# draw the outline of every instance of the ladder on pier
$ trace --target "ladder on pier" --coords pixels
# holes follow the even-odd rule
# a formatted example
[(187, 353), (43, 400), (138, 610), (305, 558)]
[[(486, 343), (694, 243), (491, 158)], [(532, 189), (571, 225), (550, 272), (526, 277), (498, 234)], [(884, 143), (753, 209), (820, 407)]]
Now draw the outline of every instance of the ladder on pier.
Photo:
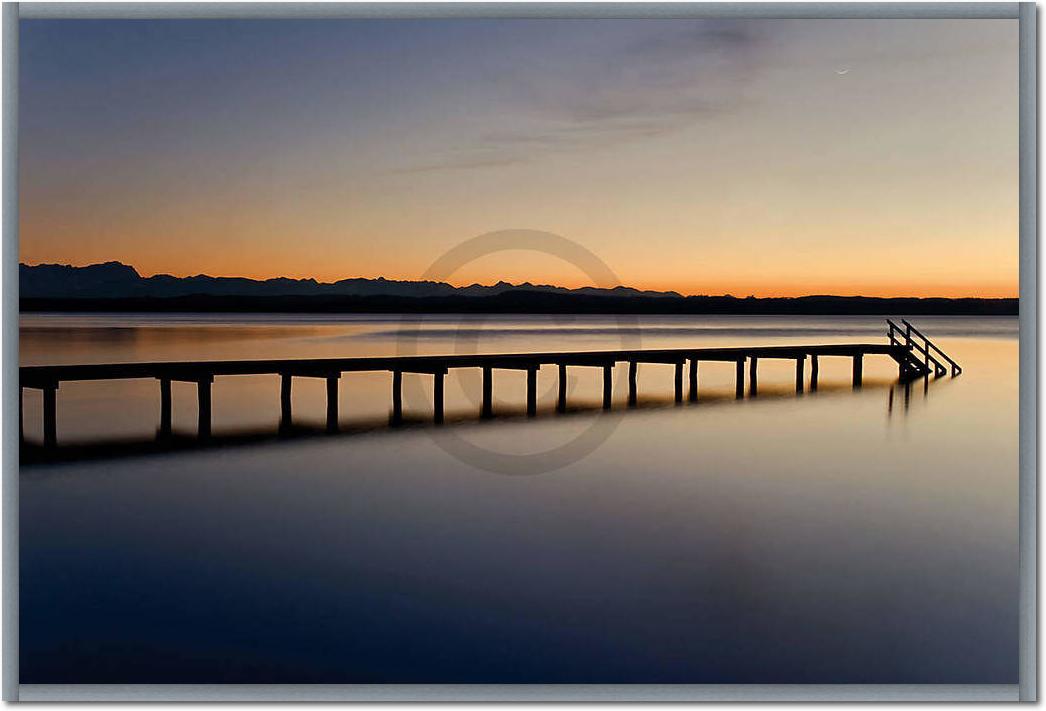
[(929, 376), (932, 372), (939, 377), (951, 373), (953, 378), (962, 372), (962, 367), (908, 321), (901, 318), (901, 327), (892, 320), (887, 319), (889, 337), (891, 344), (904, 346), (908, 352), (902, 367), (910, 370), (915, 377)]

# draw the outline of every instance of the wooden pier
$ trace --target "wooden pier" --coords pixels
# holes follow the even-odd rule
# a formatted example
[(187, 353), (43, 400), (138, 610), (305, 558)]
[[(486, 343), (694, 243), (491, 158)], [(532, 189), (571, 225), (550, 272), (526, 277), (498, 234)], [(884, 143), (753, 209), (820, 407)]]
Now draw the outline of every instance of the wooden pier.
[(810, 390), (817, 390), (820, 358), (832, 357), (852, 359), (852, 387), (861, 388), (864, 356), (887, 356), (897, 363), (901, 380), (943, 373), (947, 362), (955, 376), (962, 369), (906, 321), (904, 329), (889, 321), (888, 343), (871, 343), (721, 348), (628, 350), (470, 355), (369, 357), (317, 359), (254, 360), (26, 366), (20, 368), (19, 416), (21, 433), (21, 401), (24, 388), (41, 389), (43, 396), (43, 438), (45, 448), (57, 445), (57, 394), (62, 382), (131, 379), (156, 379), (160, 389), (160, 437), (171, 435), (171, 382), (192, 382), (198, 386), (198, 438), (205, 439), (211, 435), (211, 387), (216, 377), (256, 375), (280, 375), (281, 429), (292, 425), (291, 397), (293, 377), (326, 379), (327, 431), (337, 432), (339, 415), (338, 382), (344, 373), (392, 372), (391, 420), (394, 425), (402, 420), (402, 375), (407, 372), (431, 375), (434, 380), (433, 421), (441, 423), (444, 417), (444, 378), (450, 369), (473, 368), (482, 370), (482, 418), (493, 416), (493, 369), (527, 371), (526, 415), (536, 415), (537, 371), (544, 366), (556, 366), (559, 380), (556, 411), (564, 412), (567, 405), (567, 368), (588, 367), (602, 369), (603, 409), (612, 409), (613, 369), (620, 364), (628, 364), (628, 405), (636, 405), (638, 364), (674, 364), (674, 396), (677, 403), (684, 402), (684, 371), (688, 371), (688, 401), (698, 401), (698, 371), (701, 361), (735, 363), (735, 397), (744, 398), (746, 362), (750, 397), (758, 394), (758, 362), (773, 359), (795, 361), (795, 391), (804, 390), (806, 361), (810, 359)]

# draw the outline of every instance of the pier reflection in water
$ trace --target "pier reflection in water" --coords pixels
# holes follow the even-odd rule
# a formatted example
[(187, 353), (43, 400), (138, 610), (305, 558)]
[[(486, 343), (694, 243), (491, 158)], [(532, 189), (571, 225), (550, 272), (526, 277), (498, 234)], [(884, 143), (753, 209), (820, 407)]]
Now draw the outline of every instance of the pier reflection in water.
[[(918, 324), (965, 366), (961, 377), (911, 385), (907, 415), (895, 365), (867, 360), (862, 391), (850, 390), (850, 363), (821, 361), (818, 392), (794, 393), (795, 364), (759, 362), (757, 398), (734, 401), (734, 364), (701, 364), (702, 400), (675, 405), (673, 366), (640, 366), (638, 408), (627, 409), (627, 388), (616, 388), (612, 412), (602, 413), (600, 373), (578, 368), (569, 383), (572, 412), (556, 415), (557, 373), (538, 373), (537, 417), (526, 419), (526, 373), (497, 372), (493, 420), (478, 421), (478, 375), (447, 376), (447, 426), (433, 427), (429, 407), (404, 406), (405, 427), (388, 428), (390, 377), (363, 373), (340, 381), (342, 435), (294, 438), (146, 456), (25, 465), (20, 484), (20, 653), (22, 682), (632, 682), (1011, 683), (1016, 681), (1017, 587), (1017, 341), (1015, 319), (940, 319)], [(114, 342), (80, 333), (75, 317), (51, 325), (26, 317), (23, 341), (23, 364), (382, 354), (395, 347), (397, 320), (245, 325), (249, 335), (215, 342), (197, 335), (219, 324), (143, 321), (144, 334)], [(880, 319), (642, 319), (643, 347), (797, 342), (864, 340), (882, 332)], [(103, 437), (155, 438), (159, 395), (155, 383), (63, 384), (58, 451)], [(565, 443), (601, 417), (616, 418), (614, 433), (587, 457), (537, 477), (505, 477), (464, 464), (438, 447), (438, 437), (458, 436), (492, 451), (524, 454)], [(280, 418), (279, 379), (247, 378), (215, 383), (214, 439), (246, 430), (276, 431)], [(599, 320), (578, 319), (568, 336), (538, 335), (536, 319), (490, 319), (477, 347), (484, 351), (613, 347)], [(295, 422), (325, 429), (324, 382), (295, 383)], [(194, 388), (174, 386), (173, 430), (195, 433)], [(26, 437), (39, 442), (40, 400), (26, 395)], [(454, 338), (437, 334), (417, 340), (423, 352), (453, 352)], [(170, 334), (185, 325), (197, 330), (186, 344)], [(458, 320), (422, 324), (455, 332)]]
[[(158, 427), (152, 437), (110, 437), (95, 441), (84, 441), (56, 447), (44, 447), (41, 442), (23, 441), (21, 459), (23, 465), (54, 462), (170, 454), (192, 450), (274, 443), (283, 440), (308, 439), (322, 436), (348, 438), (383, 434), (389, 438), (406, 429), (436, 432), (442, 427), (465, 427), (511, 423), (523, 428), (534, 418), (574, 418), (580, 421), (597, 417), (619, 418), (623, 416), (636, 416), (661, 409), (682, 408), (738, 407), (743, 403), (734, 396), (719, 392), (692, 399), (681, 400), (670, 393), (628, 394), (627, 406), (609, 411), (601, 403), (583, 402), (560, 407), (557, 386), (555, 408), (546, 407), (538, 411), (505, 404), (498, 408), (496, 416), (458, 411), (437, 421), (420, 415), (407, 418), (391, 414), (386, 418), (340, 418), (338, 428), (333, 430), (329, 425), (288, 423), (282, 414), (277, 425), (231, 428), (201, 439), (196, 431), (175, 432)], [(938, 387), (948, 378), (930, 376), (911, 381), (877, 381), (856, 387), (850, 383), (810, 383), (808, 388), (800, 390), (780, 385), (757, 389), (757, 380), (751, 378), (747, 399), (787, 401), (804, 397), (857, 397), (855, 390), (887, 392), (887, 413), (893, 416), (895, 397), (903, 406), (903, 413), (907, 414), (913, 389), (927, 398), (931, 387)], [(554, 395), (547, 394), (541, 399), (550, 401)], [(720, 414), (729, 417), (731, 411), (725, 410)]]

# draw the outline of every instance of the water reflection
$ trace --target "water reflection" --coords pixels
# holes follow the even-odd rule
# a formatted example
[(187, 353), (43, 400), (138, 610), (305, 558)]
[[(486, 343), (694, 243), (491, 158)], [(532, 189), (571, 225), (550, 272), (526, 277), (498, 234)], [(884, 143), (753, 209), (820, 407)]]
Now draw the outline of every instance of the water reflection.
[[(108, 436), (144, 442), (142, 455), (59, 461), (22, 468), (19, 493), (20, 679), (23, 683), (1012, 683), (1017, 679), (1018, 345), (1014, 320), (921, 319), (915, 323), (965, 367), (960, 377), (898, 385), (896, 365), (886, 358), (866, 360), (863, 390), (852, 391), (850, 362), (822, 358), (817, 389), (795, 397), (795, 362), (759, 361), (757, 397), (734, 400), (734, 364), (701, 363), (701, 401), (675, 404), (673, 366), (640, 366), (637, 408), (628, 410), (627, 389), (615, 388), (612, 411), (603, 416), (598, 369), (572, 372), (571, 412), (556, 416), (556, 372), (539, 372), (537, 417), (526, 418), (526, 374), (495, 374), (495, 418), (478, 422), (477, 381), (447, 377), (447, 425), (434, 427), (430, 405), (405, 408), (403, 428), (388, 428), (391, 379), (383, 374), (357, 374), (339, 381), (343, 434), (325, 435), (325, 383), (310, 379), (294, 386), (295, 435), (279, 438), (279, 378), (217, 379), (213, 447), (195, 448), (195, 387), (174, 384), (173, 428), (186, 439), (184, 451), (154, 452), (160, 395), (156, 382), (62, 384), (58, 441), (71, 448)], [(113, 317), (26, 319), (24, 325), (46, 327), (23, 342), (22, 363), (389, 355), (396, 341), (362, 334), (396, 329), (399, 318), (301, 319), (224, 317), (223, 323), (252, 332), (245, 338), (108, 340), (70, 331), (130, 324), (148, 328), (213, 327), (220, 317), (172, 321)], [(778, 328), (786, 335), (643, 335), (644, 348), (808, 342), (788, 327), (825, 329), (824, 342), (883, 338), (879, 319), (642, 319), (652, 329)], [(439, 437), (452, 435), (500, 453), (525, 454), (560, 446), (600, 417), (614, 417), (618, 427), (596, 451), (549, 476), (509, 477), (463, 464), (438, 447)], [(480, 338), (483, 352), (612, 348), (616, 335), (527, 335)], [(40, 400), (26, 392), (26, 437), (39, 441)], [(544, 328), (538, 318), (496, 318), (485, 324), (499, 330)], [(452, 353), (454, 342), (418, 338), (421, 352)], [(570, 327), (615, 330), (615, 320), (585, 317)], [(419, 318), (419, 327), (455, 327), (460, 318)], [(431, 376), (414, 382), (430, 398)]]
[(904, 416), (908, 415), (913, 397), (913, 391), (917, 391), (921, 395), (920, 400), (924, 402), (929, 398), (930, 390), (951, 387), (954, 381), (962, 377), (962, 375), (949, 375), (937, 376), (931, 375), (908, 381), (899, 380), (895, 383), (891, 384), (887, 391), (887, 413), (889, 417), (893, 417), (895, 409), (894, 404), (896, 399), (900, 404), (900, 411)]
[[(633, 416), (649, 411), (680, 408), (723, 408), (721, 414), (730, 416), (730, 407), (741, 407), (747, 400), (720, 392), (701, 393), (700, 399), (677, 399), (669, 395), (646, 394), (628, 399), (626, 408), (606, 411), (601, 402), (570, 399), (564, 409), (545, 407), (531, 415), (526, 408), (502, 400), (493, 416), (485, 417), (479, 412), (458, 411), (445, 416), (440, 423), (419, 414), (397, 418), (391, 411), (386, 418), (351, 418), (339, 420), (336, 430), (324, 425), (287, 421), (281, 417), (275, 425), (232, 428), (201, 438), (194, 430), (167, 431), (158, 426), (151, 437), (112, 437), (97, 441), (62, 444), (46, 449), (40, 441), (22, 440), (20, 461), (23, 465), (146, 456), (170, 455), (194, 450), (244, 446), (318, 437), (347, 438), (381, 435), (394, 438), (398, 432), (409, 430), (439, 431), (447, 427), (506, 426), (525, 427), (536, 419), (583, 421), (587, 418)], [(753, 378), (748, 391), (748, 399), (787, 401), (802, 398), (806, 391), (775, 384), (759, 388)], [(888, 413), (892, 414), (895, 390), (903, 392), (906, 412), (912, 382), (873, 381), (864, 385), (873, 392), (885, 390), (888, 394)], [(814, 379), (809, 390), (810, 395), (833, 396), (856, 395), (851, 385), (843, 383), (818, 383)], [(929, 392), (931, 378), (922, 378), (924, 398)]]

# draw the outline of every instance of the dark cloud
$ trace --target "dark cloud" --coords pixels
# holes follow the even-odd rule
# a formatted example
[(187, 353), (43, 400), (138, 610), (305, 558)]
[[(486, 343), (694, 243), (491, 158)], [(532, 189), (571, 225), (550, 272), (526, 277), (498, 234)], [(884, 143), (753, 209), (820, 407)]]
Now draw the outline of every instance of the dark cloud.
[(767, 44), (759, 23), (752, 21), (680, 21), (676, 24), (655, 23), (657, 28), (641, 36), (603, 44), (566, 66), (559, 66), (551, 59), (502, 79), (508, 98), (506, 129), (487, 132), (426, 164), (407, 168), (402, 173), (493, 167), (523, 162), (546, 153), (574, 151), (615, 145), (671, 133), (700, 120), (734, 110), (743, 102), (744, 88), (761, 64)]

